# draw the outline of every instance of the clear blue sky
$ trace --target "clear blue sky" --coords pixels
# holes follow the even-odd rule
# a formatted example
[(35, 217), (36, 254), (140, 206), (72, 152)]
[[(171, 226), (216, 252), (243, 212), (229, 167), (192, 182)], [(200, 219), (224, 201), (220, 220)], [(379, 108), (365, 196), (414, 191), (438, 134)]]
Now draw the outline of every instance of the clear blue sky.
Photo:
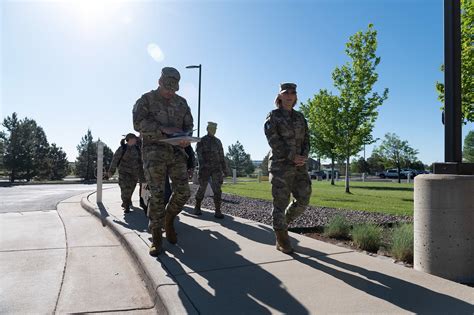
[[(299, 101), (305, 101), (322, 88), (332, 89), (331, 71), (346, 61), (344, 48), (349, 36), (373, 23), (378, 32), (379, 54), (382, 58), (376, 90), (390, 89), (389, 98), (380, 109), (373, 136), (381, 138), (388, 132), (394, 132), (420, 151), (419, 158), (425, 163), (443, 160), (443, 128), (440, 122), (439, 104), (434, 84), (444, 78), (439, 68), (443, 60), (443, 0), (374, 0), (252, 1), (129, 1), (125, 2), (92, 0), (33, 1), (3, 0), (1, 4), (1, 109), (2, 119), (15, 111), (22, 117), (27, 116), (36, 120), (45, 130), (49, 140), (64, 148), (71, 162), (77, 155), (76, 146), (89, 127), (95, 139), (99, 137), (115, 151), (122, 134), (133, 131), (131, 110), (135, 102), (143, 93), (156, 88), (161, 67), (175, 66), (182, 74), (180, 94), (187, 99), (197, 123), (197, 101), (198, 71), (185, 69), (186, 65), (202, 63), (201, 135), (208, 120), (218, 122), (218, 134), (225, 147), (239, 140), (254, 160), (262, 160), (268, 149), (262, 126), (267, 113), (274, 108), (273, 102), (280, 82), (290, 81), (298, 84)], [(473, 127), (464, 125), (464, 135)], [(367, 156), (372, 150), (372, 146), (367, 146)]]

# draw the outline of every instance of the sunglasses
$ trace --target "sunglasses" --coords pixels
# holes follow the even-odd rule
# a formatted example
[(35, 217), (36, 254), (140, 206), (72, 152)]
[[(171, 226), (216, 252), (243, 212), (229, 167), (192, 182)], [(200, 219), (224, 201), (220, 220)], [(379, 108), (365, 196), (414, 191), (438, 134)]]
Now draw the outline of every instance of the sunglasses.
[(281, 94), (288, 95), (295, 95), (298, 93), (295, 91), (286, 91)]

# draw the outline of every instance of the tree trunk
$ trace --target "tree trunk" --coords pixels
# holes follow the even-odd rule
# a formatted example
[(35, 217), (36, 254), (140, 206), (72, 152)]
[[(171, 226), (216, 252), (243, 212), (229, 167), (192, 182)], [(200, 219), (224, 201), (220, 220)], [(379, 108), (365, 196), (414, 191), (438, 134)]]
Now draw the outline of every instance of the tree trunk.
[(331, 185), (335, 185), (334, 180), (334, 174), (335, 176), (334, 167), (334, 157), (331, 157)]
[(345, 191), (346, 193), (350, 193), (349, 180), (349, 164), (350, 156), (347, 156), (346, 161), (346, 168), (345, 185)]

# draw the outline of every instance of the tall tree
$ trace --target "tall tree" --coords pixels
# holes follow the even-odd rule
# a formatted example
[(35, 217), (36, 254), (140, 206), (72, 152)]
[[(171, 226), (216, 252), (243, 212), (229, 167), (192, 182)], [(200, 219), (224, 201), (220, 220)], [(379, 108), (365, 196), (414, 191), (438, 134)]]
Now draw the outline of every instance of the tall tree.
[(464, 140), (463, 154), (463, 158), (465, 162), (474, 163), (474, 130), (470, 130), (468, 134), (466, 136)]
[(398, 172), (398, 181), (400, 184), (401, 180), (400, 173), (402, 166), (406, 166), (413, 162), (417, 160), (416, 156), (419, 152), (410, 146), (406, 140), (402, 140), (395, 134), (391, 133), (387, 133), (380, 146), (373, 149), (379, 155), (385, 160), (387, 167), (396, 167)]
[[(93, 141), (92, 131), (88, 130), (85, 136), (81, 140), (81, 141), (77, 147), (78, 152), (78, 156), (76, 160), (76, 175), (81, 178), (87, 181), (96, 179), (97, 157), (97, 141)], [(103, 165), (104, 169), (108, 169), (113, 157), (113, 153), (111, 149), (104, 143), (104, 155)]]
[(350, 157), (358, 153), (364, 144), (368, 144), (374, 142), (371, 134), (376, 120), (378, 116), (378, 109), (388, 97), (388, 89), (385, 89), (381, 96), (376, 92), (372, 92), (374, 84), (378, 81), (378, 75), (375, 70), (381, 59), (376, 56), (377, 42), (377, 33), (372, 24), (369, 24), (367, 31), (364, 32), (360, 31), (350, 37), (345, 50), (351, 61), (335, 69), (333, 73), (333, 78), (335, 86), (340, 92), (339, 101), (340, 99), (339, 119), (336, 123), (340, 134), (336, 137), (343, 140), (336, 143), (336, 149), (338, 153), (344, 156), (346, 160), (346, 172), (345, 189), (346, 193), (350, 193), (349, 180), (349, 169)]
[[(461, 87), (462, 93), (461, 97), (462, 109), (462, 119), (464, 123), (470, 122), (474, 122), (474, 50), (473, 46), (474, 36), (474, 1), (470, 0), (461, 0)], [(438, 92), (439, 100), (444, 104), (444, 94), (445, 88), (444, 83), (436, 82), (436, 88)], [(444, 72), (444, 65), (442, 65), (440, 70)], [(444, 106), (440, 107), (444, 111)]]
[(306, 103), (302, 103), (300, 107), (308, 122), (308, 126), (310, 134), (310, 153), (320, 158), (327, 158), (331, 160), (331, 184), (334, 185), (334, 169), (335, 161), (340, 158), (340, 155), (336, 149), (336, 143), (342, 141), (338, 121), (340, 118), (339, 112), (340, 106), (339, 98), (326, 90), (320, 90), (313, 98), (308, 100)]
[(230, 162), (230, 167), (236, 170), (238, 176), (248, 175), (254, 172), (254, 166), (251, 160), (250, 154), (246, 153), (242, 144), (238, 140), (236, 143), (228, 147), (228, 152), (226, 155)]
[(69, 172), (69, 164), (66, 153), (62, 149), (62, 148), (57, 146), (53, 143), (50, 150), (50, 154), (49, 154), (52, 166), (52, 169), (49, 177), (52, 180), (60, 180), (67, 176)]
[(18, 179), (25, 179), (29, 181), (35, 177), (42, 179), (48, 179), (52, 166), (49, 159), (49, 151), (50, 147), (43, 129), (32, 119), (26, 118), (19, 120), (17, 114), (13, 113), (11, 117), (6, 117), (3, 122), (3, 126), (7, 129), (1, 136), (5, 144), (4, 163), (6, 169), (12, 182)]
[(97, 149), (94, 145), (93, 137), (91, 131), (88, 129), (86, 135), (82, 138), (80, 143), (77, 147), (78, 152), (78, 156), (76, 162), (76, 174), (81, 178), (85, 180), (91, 180), (95, 178), (95, 174), (94, 173), (96, 166)]
[(367, 160), (368, 165), (369, 169), (369, 173), (373, 174), (383, 172), (385, 169), (385, 161), (381, 155), (374, 151), (373, 151), (371, 155)]

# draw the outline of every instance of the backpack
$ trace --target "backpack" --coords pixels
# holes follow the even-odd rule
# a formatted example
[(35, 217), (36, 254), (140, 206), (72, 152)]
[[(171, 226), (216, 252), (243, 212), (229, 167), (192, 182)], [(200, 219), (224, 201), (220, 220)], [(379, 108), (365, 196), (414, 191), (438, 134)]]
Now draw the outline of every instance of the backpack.
[[(117, 164), (117, 167), (119, 167), (121, 161), (127, 149), (127, 144), (125, 143), (125, 139), (122, 139), (120, 143), (122, 149), (122, 153), (119, 160)], [(138, 151), (140, 158), (141, 156), (141, 139), (139, 138), (137, 138), (137, 142), (135, 145), (135, 146)], [(141, 163), (141, 158), (140, 161)]]

